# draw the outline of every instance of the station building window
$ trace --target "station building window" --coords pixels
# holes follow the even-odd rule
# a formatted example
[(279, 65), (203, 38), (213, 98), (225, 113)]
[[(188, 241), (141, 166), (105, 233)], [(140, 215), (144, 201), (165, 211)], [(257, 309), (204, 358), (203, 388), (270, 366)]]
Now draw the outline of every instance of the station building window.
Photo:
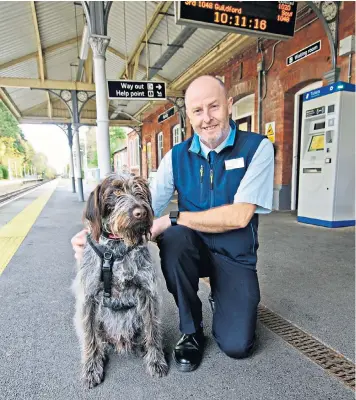
[(246, 96), (234, 103), (232, 109), (232, 118), (235, 122), (238, 130), (247, 131), (254, 131), (254, 112), (255, 94), (250, 95)]
[(140, 138), (136, 137), (134, 139), (130, 141), (130, 152), (131, 168), (138, 168), (139, 166), (139, 139)]
[(173, 146), (177, 144), (181, 143), (182, 139), (181, 128), (179, 124), (178, 124), (174, 126), (172, 132), (172, 139)]
[(159, 132), (157, 136), (157, 165), (158, 167), (163, 157), (163, 132)]
[(147, 168), (147, 172), (149, 178), (151, 171), (152, 173), (152, 149), (151, 142), (148, 142), (146, 145), (146, 152)]

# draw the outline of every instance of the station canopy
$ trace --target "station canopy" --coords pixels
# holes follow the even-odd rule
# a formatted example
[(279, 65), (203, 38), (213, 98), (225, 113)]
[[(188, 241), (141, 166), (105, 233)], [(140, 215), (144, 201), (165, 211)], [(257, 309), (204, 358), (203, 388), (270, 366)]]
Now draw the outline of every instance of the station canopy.
[[(20, 123), (54, 123), (58, 124), (71, 122), (71, 116), (65, 104), (55, 95), (43, 89), (72, 90), (84, 91), (92, 95), (95, 94), (95, 84), (92, 52), (90, 48), (86, 59), (80, 58), (86, 43), (85, 15), (81, 2), (59, 1), (0, 1), (0, 97)], [(106, 80), (129, 79), (139, 81), (153, 80), (165, 82), (167, 86), (167, 96), (175, 98), (183, 95), (183, 91), (194, 77), (211, 72), (248, 46), (257, 41), (256, 37), (220, 31), (175, 24), (173, 2), (141, 1), (113, 1), (109, 15), (107, 34), (111, 39), (106, 54)], [(134, 126), (155, 108), (162, 105), (162, 101), (130, 100), (108, 100), (110, 125)], [(96, 125), (96, 104), (94, 96), (83, 107), (80, 117), (80, 123), (84, 125)]]

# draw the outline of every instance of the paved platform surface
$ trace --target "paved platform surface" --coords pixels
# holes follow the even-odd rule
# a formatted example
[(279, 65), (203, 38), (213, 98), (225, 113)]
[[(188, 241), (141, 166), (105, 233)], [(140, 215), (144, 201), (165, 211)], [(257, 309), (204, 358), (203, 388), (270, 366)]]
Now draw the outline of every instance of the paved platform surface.
[[(74, 300), (70, 288), (75, 272), (73, 253), (70, 244), (70, 238), (82, 228), (81, 219), (84, 204), (78, 202), (76, 195), (71, 193), (66, 181), (59, 181), (58, 186), (18, 250), (0, 277), (0, 399), (56, 399), (161, 400), (177, 399), (272, 400), (276, 399), (345, 400), (354, 399), (354, 393), (258, 322), (257, 330), (258, 345), (253, 357), (243, 360), (231, 360), (219, 350), (211, 335), (211, 315), (207, 300), (209, 290), (205, 284), (200, 285), (206, 336), (208, 340), (203, 362), (199, 369), (191, 373), (180, 373), (173, 366), (170, 354), (179, 337), (177, 310), (171, 295), (167, 292), (161, 275), (160, 286), (162, 295), (164, 343), (170, 365), (169, 376), (155, 380), (146, 374), (141, 360), (131, 355), (123, 356), (112, 354), (106, 369), (106, 378), (103, 384), (91, 391), (85, 390), (79, 382), (80, 356), (78, 343), (73, 326)], [(260, 255), (258, 267), (261, 286), (262, 303), (349, 357), (353, 359), (354, 337), (354, 228), (331, 230), (298, 224), (292, 214), (274, 213), (260, 219)], [(8, 208), (8, 215), (15, 212), (16, 202), (1, 209), (0, 213)], [(151, 250), (158, 264), (158, 248), (152, 243)], [(0, 225), (6, 223), (6, 218), (0, 221)], [(171, 203), (173, 209), (177, 204)]]

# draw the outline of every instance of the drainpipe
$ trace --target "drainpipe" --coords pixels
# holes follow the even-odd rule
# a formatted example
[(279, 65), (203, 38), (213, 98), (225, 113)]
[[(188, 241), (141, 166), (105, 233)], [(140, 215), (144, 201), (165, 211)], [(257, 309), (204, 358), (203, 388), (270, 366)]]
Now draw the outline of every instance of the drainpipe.
[(352, 71), (352, 53), (350, 53), (349, 56), (348, 71), (348, 83), (352, 82), (351, 81)]
[(257, 119), (258, 133), (262, 134), (263, 130), (262, 125), (262, 100), (263, 102), (262, 93), (262, 87), (264, 68), (264, 60), (262, 51), (260, 46), (260, 42), (259, 39), (257, 44), (258, 48), (257, 51), (261, 53), (262, 57), (261, 61), (257, 63), (258, 81), (258, 110)]

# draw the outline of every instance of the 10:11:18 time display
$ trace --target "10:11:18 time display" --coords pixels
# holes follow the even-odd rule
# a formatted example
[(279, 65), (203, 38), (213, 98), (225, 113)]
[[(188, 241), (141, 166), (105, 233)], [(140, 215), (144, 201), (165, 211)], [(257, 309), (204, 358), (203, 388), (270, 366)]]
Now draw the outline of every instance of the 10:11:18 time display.
[(239, 27), (260, 30), (266, 30), (267, 26), (267, 21), (264, 19), (252, 18), (254, 19), (248, 19), (247, 17), (238, 15), (230, 16), (226, 13), (214, 12), (214, 22), (226, 25), (238, 26)]

